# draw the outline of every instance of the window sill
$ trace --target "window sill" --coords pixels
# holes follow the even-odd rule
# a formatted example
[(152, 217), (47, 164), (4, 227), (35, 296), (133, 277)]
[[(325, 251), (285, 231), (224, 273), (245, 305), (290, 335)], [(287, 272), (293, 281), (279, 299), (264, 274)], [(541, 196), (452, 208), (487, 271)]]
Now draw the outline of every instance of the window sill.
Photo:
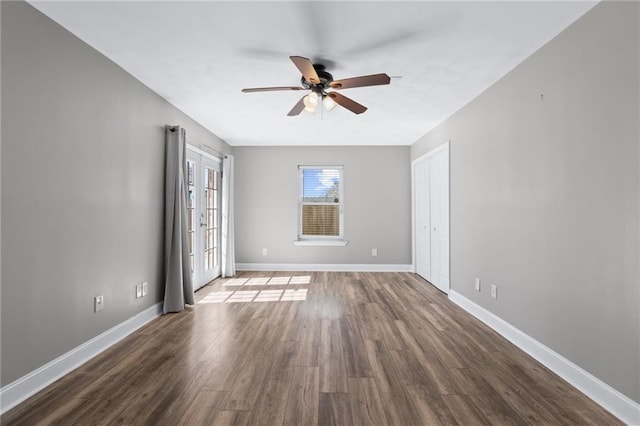
[(345, 247), (349, 242), (345, 240), (335, 240), (331, 239), (327, 240), (320, 239), (314, 240), (316, 239), (310, 239), (308, 240), (296, 240), (292, 243), (297, 246), (340, 246)]

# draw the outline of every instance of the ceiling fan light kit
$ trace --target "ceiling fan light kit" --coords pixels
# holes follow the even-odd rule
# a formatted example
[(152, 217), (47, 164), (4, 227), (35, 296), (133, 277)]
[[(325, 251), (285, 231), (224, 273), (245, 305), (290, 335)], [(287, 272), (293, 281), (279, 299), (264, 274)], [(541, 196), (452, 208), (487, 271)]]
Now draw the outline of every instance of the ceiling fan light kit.
[(337, 104), (331, 97), (327, 96), (323, 98), (323, 105), (326, 111), (330, 111), (337, 106)]
[(366, 111), (366, 107), (341, 94), (334, 91), (326, 91), (330, 89), (337, 90), (349, 88), (362, 87), (378, 85), (386, 85), (390, 83), (390, 77), (386, 74), (377, 74), (340, 80), (334, 80), (332, 75), (326, 71), (325, 66), (321, 64), (314, 64), (307, 58), (296, 56), (289, 57), (302, 74), (301, 81), (301, 86), (286, 86), (242, 89), (242, 92), (247, 93), (270, 91), (295, 90), (311, 90), (310, 94), (303, 96), (287, 115), (292, 116), (297, 116), (303, 111), (314, 114), (319, 106), (329, 112), (338, 104), (356, 114), (360, 114)]
[(318, 105), (318, 95), (314, 92), (312, 92), (312, 93), (303, 97), (303, 102), (305, 106), (304, 111), (311, 114), (314, 114)]

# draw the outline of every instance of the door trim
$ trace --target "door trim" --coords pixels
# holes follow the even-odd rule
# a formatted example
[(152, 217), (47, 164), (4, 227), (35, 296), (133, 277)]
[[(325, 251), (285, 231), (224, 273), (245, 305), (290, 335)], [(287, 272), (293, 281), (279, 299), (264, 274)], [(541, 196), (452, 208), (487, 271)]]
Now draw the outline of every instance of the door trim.
[[(211, 269), (209, 273), (205, 268), (203, 257), (205, 253), (203, 249), (205, 241), (206, 235), (202, 230), (201, 223), (204, 212), (206, 200), (203, 194), (204, 186), (204, 173), (207, 168), (213, 169), (219, 176), (219, 181), (217, 185), (221, 185), (222, 173), (222, 160), (187, 143), (187, 161), (194, 161), (194, 188), (196, 192), (196, 198), (194, 207), (195, 213), (193, 219), (193, 226), (196, 231), (193, 236), (194, 242), (194, 269), (192, 273), (194, 290), (198, 290), (212, 280), (220, 276), (220, 234), (221, 212), (220, 207), (221, 199), (218, 200), (218, 214), (216, 220), (218, 224), (217, 240), (214, 244), (218, 245), (217, 255), (215, 261), (218, 267)], [(222, 190), (219, 186), (218, 191)]]
[(222, 161), (221, 158), (218, 157), (204, 151), (193, 145), (189, 143), (186, 143), (186, 148), (191, 151), (204, 157), (216, 162), (221, 165)]

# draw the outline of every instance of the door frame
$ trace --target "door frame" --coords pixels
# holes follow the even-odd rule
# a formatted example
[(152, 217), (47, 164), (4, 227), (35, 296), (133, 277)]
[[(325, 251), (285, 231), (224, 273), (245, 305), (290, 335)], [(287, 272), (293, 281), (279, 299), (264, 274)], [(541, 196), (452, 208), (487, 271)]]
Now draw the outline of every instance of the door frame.
[[(194, 285), (194, 291), (205, 285), (213, 279), (220, 275), (220, 271), (221, 261), (220, 257), (221, 253), (220, 248), (220, 231), (217, 236), (218, 252), (216, 261), (218, 262), (218, 271), (207, 277), (204, 276), (204, 262), (202, 258), (198, 258), (198, 255), (203, 255), (204, 240), (205, 236), (201, 231), (200, 220), (200, 216), (203, 209), (202, 203), (204, 200), (201, 192), (204, 188), (198, 186), (204, 183), (204, 171), (205, 161), (215, 166), (221, 177), (219, 191), (221, 191), (222, 169), (222, 159), (208, 153), (189, 143), (186, 144), (187, 154), (187, 159), (195, 157), (196, 161), (195, 176), (194, 176), (196, 188), (200, 191), (196, 197), (196, 212), (193, 225), (197, 231), (195, 237), (194, 247), (200, 248), (194, 251), (194, 269), (193, 273)], [(221, 216), (220, 199), (218, 202), (218, 225), (220, 228), (221, 222)]]
[[(412, 271), (417, 274), (426, 279), (431, 279), (431, 264), (428, 265), (429, 278), (420, 273), (417, 260), (418, 242), (417, 233), (418, 235), (418, 216), (416, 212), (418, 208), (418, 200), (416, 195), (418, 190), (418, 177), (417, 172), (419, 167), (424, 165), (426, 168), (426, 172), (424, 177), (426, 190), (429, 191), (430, 175), (428, 160), (431, 158), (424, 155), (412, 162), (412, 179), (411, 177), (412, 187), (411, 193), (412, 207), (411, 211), (412, 217)], [(428, 239), (424, 249), (428, 251), (430, 257), (431, 249), (430, 234), (426, 234)], [(430, 210), (430, 205), (428, 201), (426, 208)]]
[(451, 204), (450, 189), (450, 166), (451, 162), (450, 151), (450, 141), (447, 141), (415, 159), (411, 163), (411, 227), (412, 249), (412, 272), (416, 274), (416, 215), (416, 195), (415, 191), (416, 183), (416, 165), (429, 160), (438, 154), (444, 151), (448, 152), (447, 176), (446, 189), (448, 196), (449, 203), (448, 207), (449, 217), (449, 227), (448, 231), (449, 239), (449, 260), (448, 264), (449, 272), (448, 274), (449, 278), (447, 285), (447, 295), (451, 287), (451, 269), (450, 265), (451, 261), (450, 253), (451, 229), (451, 217), (450, 208)]

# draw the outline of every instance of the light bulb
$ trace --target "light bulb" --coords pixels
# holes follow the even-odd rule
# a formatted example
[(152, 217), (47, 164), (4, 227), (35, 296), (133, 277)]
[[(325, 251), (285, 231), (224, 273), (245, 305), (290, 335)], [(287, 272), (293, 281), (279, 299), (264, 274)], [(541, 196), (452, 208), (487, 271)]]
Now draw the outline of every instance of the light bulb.
[(324, 107), (327, 111), (331, 111), (337, 104), (329, 95), (325, 96), (323, 100), (323, 105)]
[[(303, 102), (305, 106), (304, 110), (308, 113), (310, 114), (314, 114), (316, 110), (317, 104), (317, 95), (313, 92), (309, 95), (308, 95), (303, 98)], [(313, 96), (311, 95), (315, 95), (315, 99)]]
[(315, 92), (313, 92), (308, 95), (309, 102), (314, 106), (316, 106), (318, 103), (318, 94)]
[(310, 99), (310, 95), (308, 95), (303, 98), (303, 102), (306, 108), (307, 107), (312, 107), (315, 105), (312, 105)]

